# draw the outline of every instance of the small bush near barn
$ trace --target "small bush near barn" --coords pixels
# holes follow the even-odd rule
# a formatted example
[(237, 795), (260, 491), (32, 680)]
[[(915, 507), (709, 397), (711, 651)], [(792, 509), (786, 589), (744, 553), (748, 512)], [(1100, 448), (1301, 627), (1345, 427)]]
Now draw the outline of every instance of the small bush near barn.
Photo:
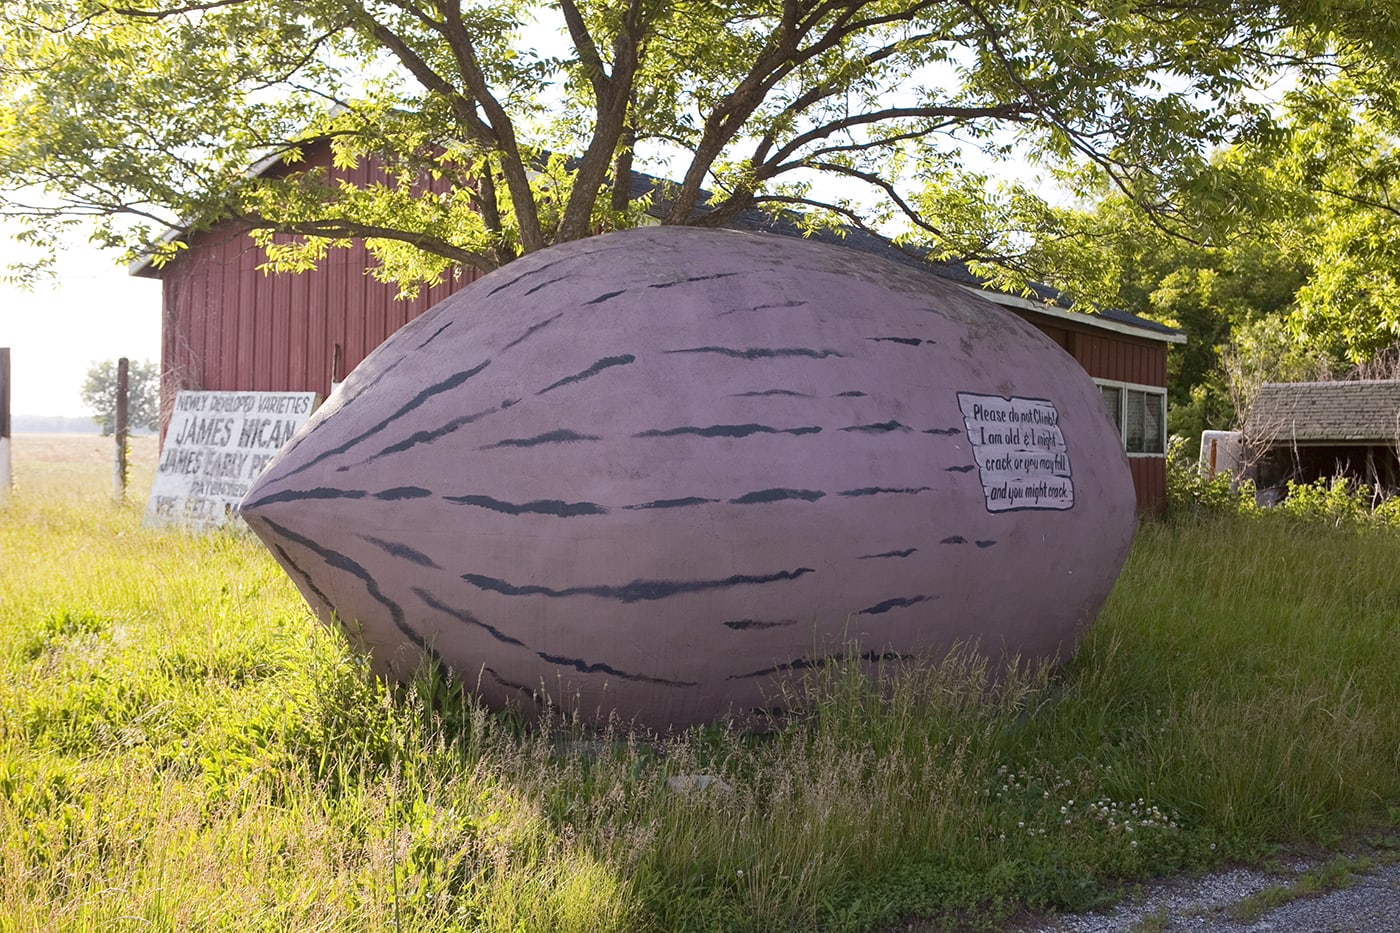
[(1400, 495), (1378, 495), (1377, 491), (1345, 475), (1308, 483), (1288, 482), (1282, 500), (1267, 509), (1257, 503), (1255, 486), (1248, 480), (1234, 482), (1227, 472), (1206, 478), (1187, 455), (1183, 438), (1173, 437), (1169, 443), (1167, 462), (1168, 520), (1178, 523), (1217, 519), (1232, 516), (1316, 526), (1363, 528), (1392, 528), (1400, 526)]
[[(1270, 856), (1281, 846), (1326, 843), (1400, 820), (1400, 630), (1394, 605), (1400, 534), (1331, 523), (1259, 522), (1230, 515), (1145, 525), (1112, 601), (1073, 662), (1051, 676), (998, 678), (964, 654), (900, 673), (887, 696), (836, 669), (811, 681), (812, 711), (765, 736), (712, 728), (661, 739), (534, 722), (481, 710), (461, 683), (433, 670), (401, 689), (373, 679), (340, 637), (318, 624), (270, 558), (247, 536), (144, 532), (136, 509), (110, 506), (104, 467), (40, 472), (17, 438), (19, 489), (0, 515), (0, 924), (10, 930), (873, 930), (917, 916), (996, 926), (1017, 911), (1087, 908), (1145, 877)], [(718, 777), (707, 788), (669, 777)]]

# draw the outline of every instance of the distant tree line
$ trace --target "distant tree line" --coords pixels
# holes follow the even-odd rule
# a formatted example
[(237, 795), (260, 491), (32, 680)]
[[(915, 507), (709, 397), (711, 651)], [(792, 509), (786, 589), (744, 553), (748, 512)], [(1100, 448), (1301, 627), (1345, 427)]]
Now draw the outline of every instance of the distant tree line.
[(90, 417), (73, 417), (54, 415), (22, 415), (18, 414), (13, 416), (12, 427), (15, 433), (76, 434), (91, 434), (98, 433)]

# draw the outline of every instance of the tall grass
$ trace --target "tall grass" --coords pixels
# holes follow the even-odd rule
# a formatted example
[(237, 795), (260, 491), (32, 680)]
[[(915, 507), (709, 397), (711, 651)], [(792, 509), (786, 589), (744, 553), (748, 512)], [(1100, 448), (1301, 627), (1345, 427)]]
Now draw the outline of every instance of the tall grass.
[[(0, 520), (0, 930), (31, 930), (871, 930), (912, 916), (976, 918), (990, 927), (1019, 908), (1064, 909), (1094, 905), (1136, 878), (1268, 855), (1278, 844), (1317, 843), (1400, 818), (1400, 535), (1227, 519), (1144, 527), (1111, 603), (1074, 660), (1057, 673), (1023, 677), (989, 671), (965, 653), (890, 673), (892, 689), (873, 693), (858, 674), (833, 666), (812, 675), (808, 711), (767, 736), (715, 727), (659, 739), (485, 712), (450, 675), (430, 670), (404, 688), (374, 680), (341, 638), (314, 621), (289, 582), (253, 540), (228, 533), (203, 537), (141, 530), (137, 509), (30, 477)], [(668, 791), (667, 777), (708, 774), (728, 785)]]

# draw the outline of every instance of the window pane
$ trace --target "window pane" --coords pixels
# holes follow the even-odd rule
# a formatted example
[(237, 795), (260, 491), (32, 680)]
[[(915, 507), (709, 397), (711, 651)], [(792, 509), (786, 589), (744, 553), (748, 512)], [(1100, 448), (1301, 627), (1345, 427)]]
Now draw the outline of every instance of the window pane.
[(1145, 393), (1129, 389), (1126, 393), (1126, 403), (1124, 415), (1124, 433), (1126, 449), (1129, 453), (1144, 453), (1145, 410)]
[(1161, 393), (1127, 390), (1124, 417), (1126, 451), (1130, 453), (1164, 454), (1164, 418), (1165, 396)]
[(1101, 396), (1113, 422), (1119, 429), (1121, 434), (1122, 419), (1121, 414), (1121, 391), (1118, 387), (1100, 386)]
[(1144, 393), (1144, 453), (1164, 453), (1163, 426), (1163, 410), (1164, 396), (1154, 393)]

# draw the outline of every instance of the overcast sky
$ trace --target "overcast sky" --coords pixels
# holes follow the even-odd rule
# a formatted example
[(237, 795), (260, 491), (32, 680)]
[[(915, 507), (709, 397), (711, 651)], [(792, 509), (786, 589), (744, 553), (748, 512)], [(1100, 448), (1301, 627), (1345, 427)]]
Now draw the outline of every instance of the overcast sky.
[[(104, 253), (79, 243), (60, 256), (57, 279), (28, 291), (0, 283), (0, 347), (11, 348), (12, 412), (16, 415), (88, 415), (78, 397), (85, 374), (93, 362), (125, 356), (133, 360), (160, 361), (160, 292), (159, 281), (129, 277), (124, 266), (115, 265), (115, 253)], [(12, 230), (0, 224), (0, 268), (25, 255), (10, 238)]]

